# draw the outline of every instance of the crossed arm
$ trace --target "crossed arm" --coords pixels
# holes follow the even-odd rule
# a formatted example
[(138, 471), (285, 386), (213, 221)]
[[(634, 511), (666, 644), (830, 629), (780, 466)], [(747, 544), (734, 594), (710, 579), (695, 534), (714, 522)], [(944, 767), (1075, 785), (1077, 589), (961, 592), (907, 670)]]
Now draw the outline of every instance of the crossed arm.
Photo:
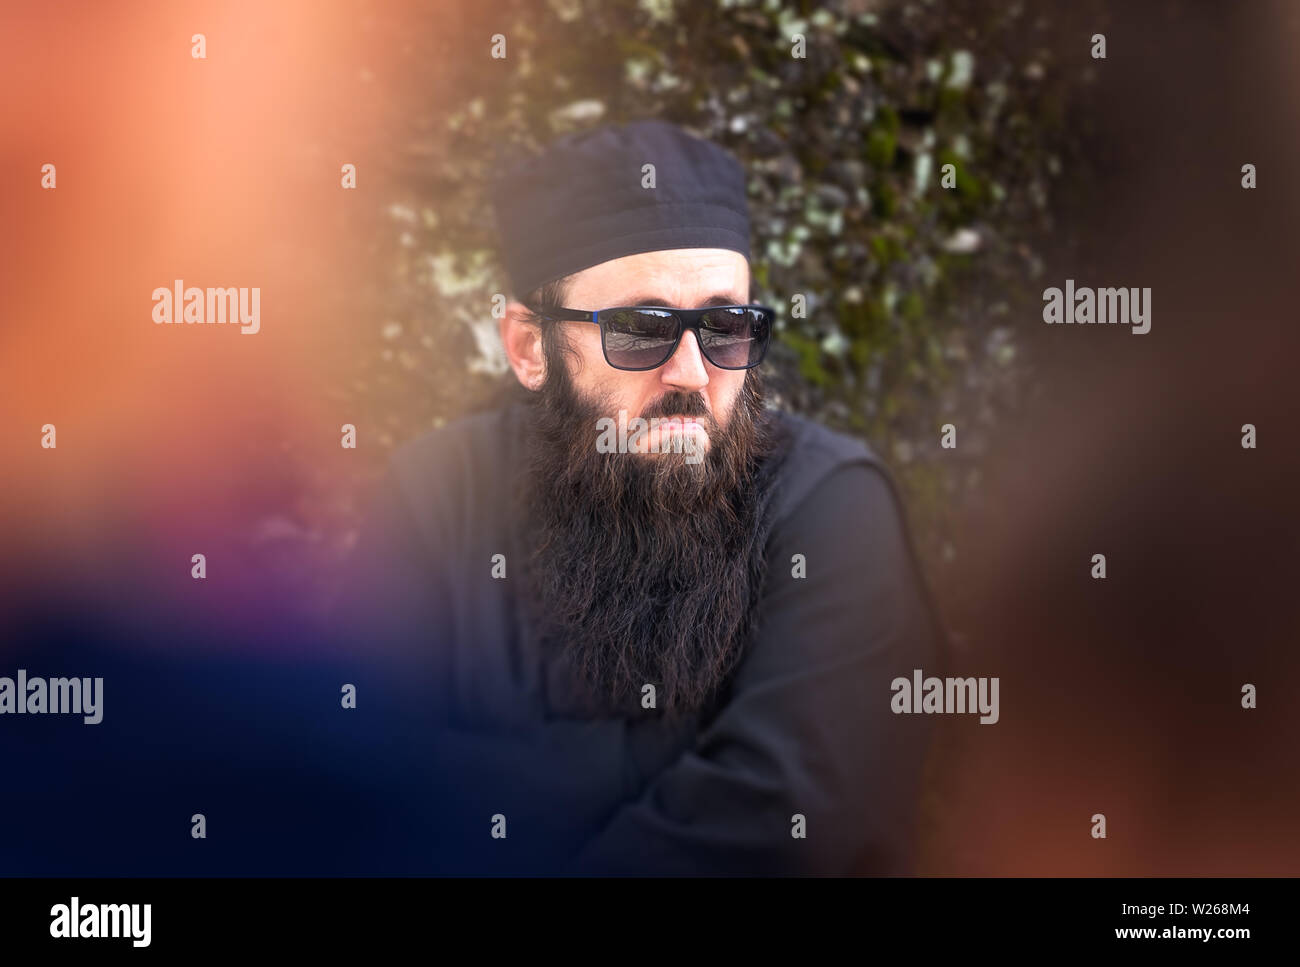
[[(622, 768), (624, 732), (618, 722), (542, 723), (530, 735), (477, 735), (436, 728), (429, 768), (448, 771), (438, 796), (464, 796), (452, 826), (464, 819), (475, 835), (499, 802), (512, 817), (526, 817), (519, 834), (544, 833), (550, 820), (561, 814), (582, 831), (577, 840), (556, 830), (551, 849), (565, 852), (560, 868), (571, 873), (832, 873), (901, 871), (910, 863), (917, 793), (928, 742), (927, 718), (892, 714), (890, 682), (938, 661), (937, 640), (891, 487), (881, 472), (863, 463), (832, 472), (770, 537), (769, 569), (756, 636), (735, 674), (726, 703), (677, 760), (648, 778), (608, 815), (593, 814), (585, 792), (610, 788), (612, 773)], [(375, 600), (418, 601), (436, 639), (444, 600), (431, 593), (427, 578), (411, 557), (399, 555), (362, 594)], [(418, 553), (407, 524), (395, 510), (366, 536), (370, 554)], [(392, 613), (402, 623), (377, 632), (395, 642), (413, 627), (405, 604)], [(485, 872), (507, 853), (483, 840)], [(479, 777), (457, 788), (450, 774), (463, 768)], [(793, 555), (802, 555), (807, 575), (793, 576)], [(429, 694), (431, 708), (447, 697)]]
[[(881, 473), (864, 464), (833, 471), (774, 536), (758, 634), (737, 673), (731, 699), (680, 759), (651, 779), (637, 800), (624, 805), (580, 851), (570, 869), (590, 873), (813, 873), (896, 872), (909, 864), (917, 792), (928, 740), (926, 720), (891, 713), (891, 680), (937, 660), (937, 641), (891, 489)], [(792, 577), (792, 557), (803, 554), (807, 576)]]

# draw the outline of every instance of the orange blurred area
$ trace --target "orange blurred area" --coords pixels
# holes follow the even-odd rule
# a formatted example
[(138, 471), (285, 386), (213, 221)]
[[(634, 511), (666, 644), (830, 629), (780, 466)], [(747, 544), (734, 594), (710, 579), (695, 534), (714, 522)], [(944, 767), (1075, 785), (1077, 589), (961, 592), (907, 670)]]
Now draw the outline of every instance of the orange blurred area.
[[(288, 428), (309, 439), (316, 428), (337, 449), (337, 429), (347, 416), (330, 412), (317, 341), (327, 320), (337, 321), (330, 294), (356, 276), (366, 242), (339, 230), (351, 206), (376, 204), (375, 199), (341, 187), (341, 165), (355, 164), (364, 186), (368, 163), (383, 147), (374, 106), (392, 95), (377, 86), (384, 46), (356, 29), (364, 6), (291, 0), (276, 4), (172, 3), (7, 5), (0, 40), (8, 81), (3, 90), (7, 134), (4, 152), (3, 324), (0, 328), (0, 385), (4, 386), (5, 530), (31, 542), (93, 541), (119, 500), (156, 509), (188, 486), (213, 481)], [(177, 281), (187, 286), (260, 288), (260, 333), (242, 333), (237, 326), (155, 325), (152, 291)], [(56, 426), (58, 449), (39, 447), (45, 424)], [(41, 187), (45, 164), (55, 165), (56, 188)], [(205, 58), (193, 57), (197, 34), (203, 34)]]

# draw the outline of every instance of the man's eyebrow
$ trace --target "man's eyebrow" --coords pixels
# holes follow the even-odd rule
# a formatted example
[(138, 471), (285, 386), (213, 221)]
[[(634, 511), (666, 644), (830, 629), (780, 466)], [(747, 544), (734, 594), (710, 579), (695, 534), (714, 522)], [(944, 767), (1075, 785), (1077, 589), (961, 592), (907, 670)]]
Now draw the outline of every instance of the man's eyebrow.
[[(633, 306), (660, 306), (672, 308), (684, 308), (675, 305), (661, 296), (654, 294), (642, 294), (630, 298), (624, 305)], [(743, 300), (738, 302), (733, 294), (721, 293), (715, 293), (703, 302), (699, 308), (728, 305), (743, 305), (747, 303)]]

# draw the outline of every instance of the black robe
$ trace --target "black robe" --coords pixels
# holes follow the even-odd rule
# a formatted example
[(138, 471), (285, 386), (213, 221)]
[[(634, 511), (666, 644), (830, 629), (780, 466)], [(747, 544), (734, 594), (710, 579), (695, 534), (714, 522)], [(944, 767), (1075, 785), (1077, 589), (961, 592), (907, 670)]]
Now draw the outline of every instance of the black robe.
[[(833, 873), (905, 871), (912, 859), (918, 788), (929, 736), (928, 718), (891, 712), (891, 681), (940, 662), (942, 633), (929, 604), (896, 492), (885, 468), (864, 444), (791, 414), (774, 412), (788, 444), (771, 492), (766, 574), (755, 631), (715, 707), (677, 726), (653, 714), (593, 718), (576, 709), (566, 671), (546, 661), (519, 613), (510, 569), (521, 560), (516, 524), (505, 510), (521, 470), (523, 412), (514, 403), (455, 421), (397, 449), (375, 496), (357, 547), (335, 629), (377, 669), (365, 700), (375, 756), (387, 757), (389, 771), (406, 777), (381, 856), (373, 853), (366, 866), (399, 872), (516, 873)], [(496, 554), (504, 555), (506, 578), (492, 576)], [(807, 576), (794, 577), (794, 555), (802, 555)]]

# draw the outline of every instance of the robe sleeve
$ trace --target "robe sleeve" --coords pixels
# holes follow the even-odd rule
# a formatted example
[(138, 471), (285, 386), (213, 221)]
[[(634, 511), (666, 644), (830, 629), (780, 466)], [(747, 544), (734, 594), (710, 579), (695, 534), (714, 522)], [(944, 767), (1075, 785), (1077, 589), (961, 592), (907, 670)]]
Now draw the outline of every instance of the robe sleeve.
[[(903, 872), (911, 863), (917, 794), (929, 737), (927, 717), (892, 713), (891, 681), (940, 660), (939, 627), (929, 607), (893, 487), (881, 469), (858, 462), (833, 470), (774, 532), (758, 630), (733, 679), (730, 697), (680, 758), (648, 781), (638, 798), (623, 805), (577, 853), (570, 872), (616, 874)], [(806, 577), (794, 577), (793, 555), (804, 555)]]

